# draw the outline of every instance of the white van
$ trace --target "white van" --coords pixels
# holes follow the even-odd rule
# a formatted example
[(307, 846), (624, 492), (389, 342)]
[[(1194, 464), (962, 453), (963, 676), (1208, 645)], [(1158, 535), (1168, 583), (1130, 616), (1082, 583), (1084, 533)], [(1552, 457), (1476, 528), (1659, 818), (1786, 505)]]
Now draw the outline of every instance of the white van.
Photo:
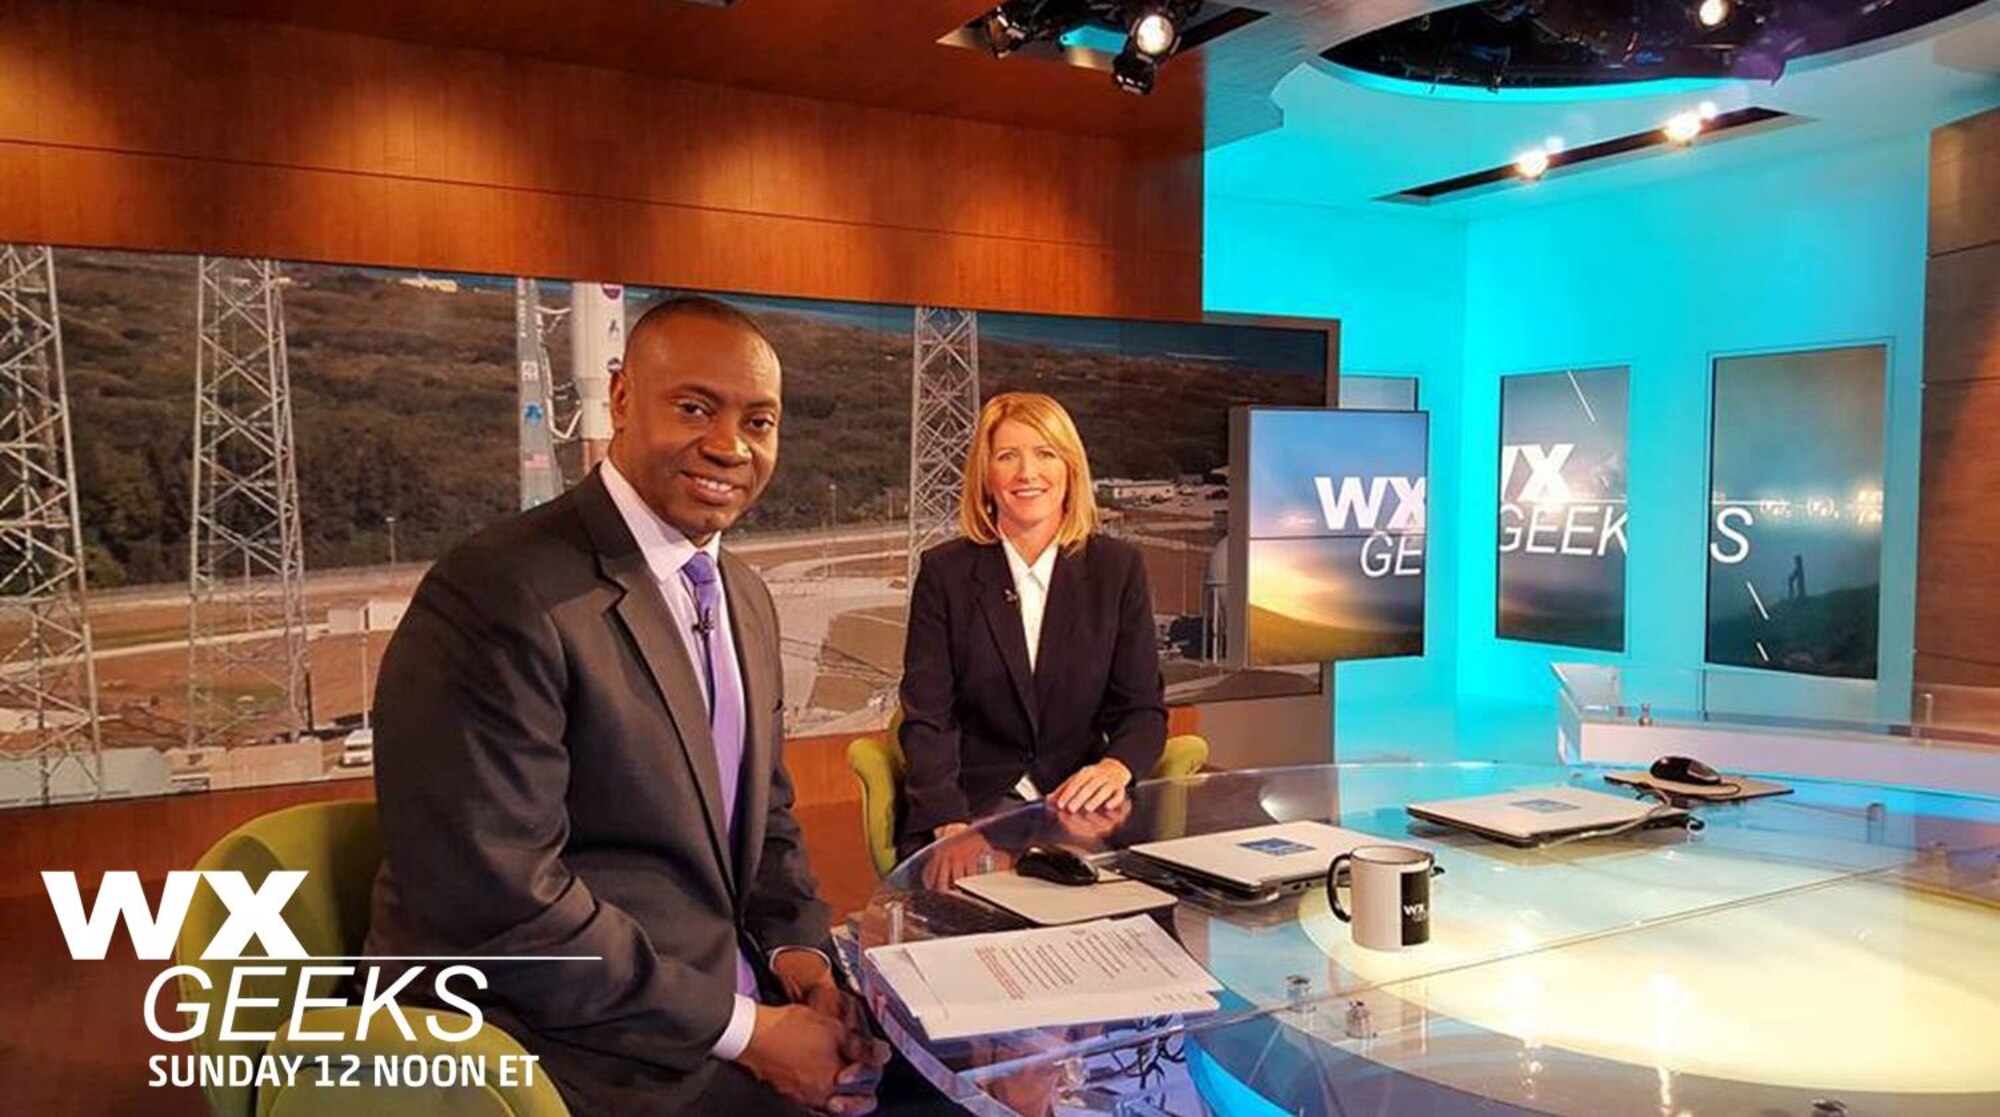
[(339, 767), (348, 768), (371, 767), (373, 762), (373, 734), (372, 727), (364, 727), (351, 732), (346, 736), (337, 762)]

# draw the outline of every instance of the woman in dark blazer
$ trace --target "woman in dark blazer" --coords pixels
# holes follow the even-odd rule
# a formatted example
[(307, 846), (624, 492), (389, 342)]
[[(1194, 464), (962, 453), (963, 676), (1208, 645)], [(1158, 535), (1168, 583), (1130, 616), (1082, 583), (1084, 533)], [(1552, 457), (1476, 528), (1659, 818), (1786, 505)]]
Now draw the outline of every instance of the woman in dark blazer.
[(904, 855), (1018, 799), (1043, 795), (1064, 812), (1122, 807), (1129, 784), (1152, 770), (1165, 746), (1166, 717), (1151, 600), (1142, 555), (1136, 546), (1095, 533), (1098, 518), (1085, 452), (1071, 417), (1053, 398), (1037, 393), (1004, 393), (986, 402), (967, 459), (959, 515), (963, 537), (926, 551), (913, 589), (901, 688), (901, 746), (906, 759), (905, 811), (897, 842)]

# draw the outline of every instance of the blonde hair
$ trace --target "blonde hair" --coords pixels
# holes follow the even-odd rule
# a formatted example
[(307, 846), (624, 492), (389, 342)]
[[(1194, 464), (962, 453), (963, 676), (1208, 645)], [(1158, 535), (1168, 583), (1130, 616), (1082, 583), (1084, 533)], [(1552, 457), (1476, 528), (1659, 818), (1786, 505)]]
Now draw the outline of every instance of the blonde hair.
[(1031, 428), (1055, 450), (1067, 471), (1062, 519), (1055, 541), (1062, 550), (1074, 553), (1098, 526), (1099, 518), (1089, 465), (1079, 433), (1070, 415), (1055, 399), (1042, 393), (1006, 392), (989, 399), (983, 406), (966, 460), (959, 512), (960, 529), (967, 538), (986, 545), (1001, 541), (994, 498), (987, 485), (994, 434), (1002, 423), (1015, 420)]

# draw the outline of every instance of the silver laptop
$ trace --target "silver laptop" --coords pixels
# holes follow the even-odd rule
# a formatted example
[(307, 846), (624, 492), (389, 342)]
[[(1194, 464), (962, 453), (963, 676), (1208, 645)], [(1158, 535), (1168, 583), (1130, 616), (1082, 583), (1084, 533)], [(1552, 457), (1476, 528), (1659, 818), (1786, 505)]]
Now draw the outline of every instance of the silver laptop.
[(1420, 819), (1458, 828), (1515, 845), (1531, 845), (1580, 832), (1613, 828), (1639, 821), (1658, 810), (1654, 822), (1665, 823), (1680, 820), (1687, 812), (1663, 807), (1657, 800), (1631, 798), (1565, 786), (1524, 789), (1482, 796), (1411, 803), (1406, 808), (1409, 814)]
[(1128, 851), (1201, 879), (1239, 890), (1255, 892), (1276, 888), (1290, 893), (1322, 883), (1332, 858), (1364, 844), (1382, 844), (1384, 839), (1310, 820), (1261, 826), (1136, 845)]

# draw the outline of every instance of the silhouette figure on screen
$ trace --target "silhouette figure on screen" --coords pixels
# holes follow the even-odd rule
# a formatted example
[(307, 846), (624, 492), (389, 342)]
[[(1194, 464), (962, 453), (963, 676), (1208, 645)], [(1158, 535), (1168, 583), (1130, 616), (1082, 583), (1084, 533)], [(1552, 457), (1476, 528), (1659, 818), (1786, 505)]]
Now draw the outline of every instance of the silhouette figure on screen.
[(1806, 596), (1806, 582), (1802, 555), (1795, 554), (1792, 569), (1787, 578), (1787, 601), (1803, 601)]

